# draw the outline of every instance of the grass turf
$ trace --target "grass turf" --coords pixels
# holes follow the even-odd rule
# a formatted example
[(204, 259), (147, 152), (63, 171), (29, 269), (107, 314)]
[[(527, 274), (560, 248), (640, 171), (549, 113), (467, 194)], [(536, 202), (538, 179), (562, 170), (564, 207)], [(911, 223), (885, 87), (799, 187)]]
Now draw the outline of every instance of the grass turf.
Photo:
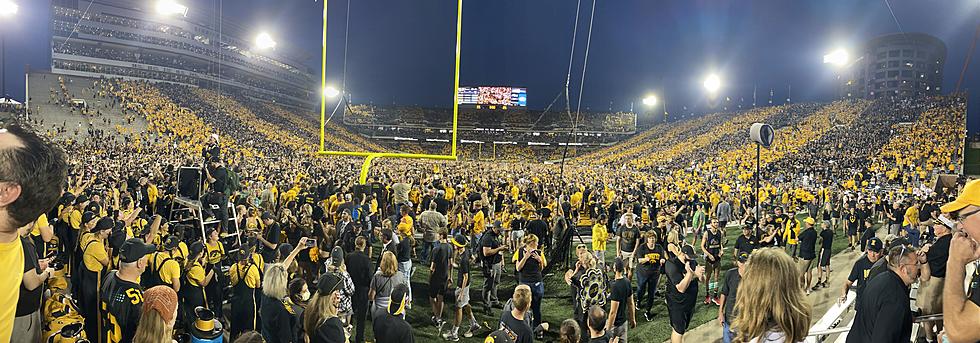
[[(445, 341), (430, 320), (432, 313), (427, 291), (429, 273), (428, 266), (422, 266), (415, 262), (416, 271), (412, 277), (413, 307), (407, 311), (407, 320), (412, 326), (415, 339), (422, 342)], [(557, 331), (562, 321), (573, 317), (570, 288), (563, 280), (564, 270), (557, 270), (553, 273), (545, 276), (545, 292), (541, 307), (543, 322), (549, 323), (550, 327), (544, 341), (557, 341)], [(669, 339), (671, 332), (666, 306), (662, 296), (657, 296), (652, 310), (654, 317), (651, 322), (646, 322), (641, 311), (637, 311), (637, 328), (629, 330), (630, 339), (642, 342), (662, 342)], [(488, 314), (482, 311), (481, 291), (485, 280), (477, 265), (471, 274), (470, 296), (474, 305), (474, 315), (478, 322), (487, 324), (495, 330), (502, 310), (495, 308)], [(693, 329), (703, 324), (717, 319), (718, 307), (712, 304), (704, 305), (699, 301), (705, 297), (707, 290), (706, 282), (699, 285), (699, 299), (689, 329)], [(514, 264), (510, 262), (509, 257), (505, 259), (505, 269), (498, 289), (501, 302), (506, 302), (510, 297), (517, 282), (514, 272)], [(725, 271), (733, 267), (732, 250), (737, 237), (742, 231), (732, 226), (726, 230), (727, 243), (719, 279), (721, 283)], [(472, 338), (464, 338), (463, 334), (467, 321), (465, 315), (459, 333), (460, 342), (481, 342), (492, 330), (485, 327), (475, 333)], [(447, 330), (451, 327), (455, 308), (452, 299), (446, 299), (442, 318), (447, 321), (442, 330)], [(847, 248), (847, 238), (839, 227), (835, 234), (832, 256)], [(607, 247), (605, 258), (610, 263), (615, 257), (615, 245), (611, 242)], [(367, 341), (374, 342), (369, 319), (364, 333)], [(848, 268), (843, 266), (834, 266), (837, 273)], [(663, 289), (666, 278), (660, 280), (659, 288)], [(380, 246), (375, 246), (373, 251), (380, 251)], [(637, 284), (634, 275), (633, 288)], [(797, 216), (802, 220), (806, 215)], [(820, 230), (819, 223), (815, 229)]]

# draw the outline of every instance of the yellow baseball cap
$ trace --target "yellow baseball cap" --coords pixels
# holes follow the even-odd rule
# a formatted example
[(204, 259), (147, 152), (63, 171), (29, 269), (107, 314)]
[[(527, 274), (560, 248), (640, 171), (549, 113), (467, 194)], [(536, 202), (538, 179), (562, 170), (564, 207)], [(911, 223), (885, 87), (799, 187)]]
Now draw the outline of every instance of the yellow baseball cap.
[(815, 224), (815, 220), (811, 217), (808, 217), (803, 221), (807, 224), (813, 225)]
[(953, 201), (944, 205), (940, 208), (941, 212), (948, 213), (957, 211), (969, 205), (980, 206), (980, 180), (974, 180), (967, 183), (957, 198)]

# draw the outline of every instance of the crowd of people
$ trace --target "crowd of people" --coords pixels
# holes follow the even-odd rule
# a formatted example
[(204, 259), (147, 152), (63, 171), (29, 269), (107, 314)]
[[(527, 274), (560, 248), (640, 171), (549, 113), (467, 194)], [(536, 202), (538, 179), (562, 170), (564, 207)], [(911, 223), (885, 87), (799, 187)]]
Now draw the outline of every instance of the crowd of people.
[[(912, 320), (907, 288), (916, 281), (933, 302), (919, 308), (938, 314), (946, 304), (957, 305), (967, 318), (978, 318), (961, 291), (937, 308), (938, 278), (962, 271), (968, 256), (971, 209), (980, 205), (980, 184), (970, 183), (952, 207), (938, 207), (956, 195), (956, 189), (923, 188), (924, 181), (958, 161), (964, 106), (956, 96), (922, 99), (902, 122), (889, 139), (841, 140), (844, 144), (884, 143), (879, 147), (842, 147), (865, 157), (822, 171), (797, 167), (833, 156), (824, 137), (853, 137), (840, 129), (901, 109), (865, 100), (752, 109), (732, 119), (713, 116), (653, 128), (594, 163), (570, 163), (563, 167), (527, 163), (376, 161), (364, 186), (356, 182), (361, 161), (348, 158), (311, 159), (317, 131), (287, 129), (304, 120), (281, 106), (274, 111), (231, 93), (141, 82), (108, 81), (96, 85), (112, 103), (148, 122), (147, 132), (126, 132), (126, 140), (54, 138), (50, 144), (18, 126), (8, 126), (3, 153), (0, 198), (3, 243), (24, 253), (24, 264), (0, 250), (0, 262), (26, 266), (21, 274), (8, 271), (24, 284), (14, 317), (13, 341), (37, 341), (38, 337), (81, 337), (100, 342), (168, 342), (175, 337), (227, 335), (229, 340), (279, 342), (364, 342), (369, 335), (377, 342), (410, 342), (423, 327), (452, 342), (470, 336), (493, 337), (495, 342), (531, 342), (549, 337), (565, 342), (627, 342), (639, 322), (666, 318), (677, 343), (692, 329), (695, 309), (716, 306), (725, 341), (802, 341), (815, 317), (806, 293), (828, 286), (835, 237), (847, 237), (849, 249), (867, 251), (849, 274), (858, 287), (857, 318), (848, 339), (865, 343), (908, 339)], [(735, 141), (740, 124), (758, 120), (782, 123), (778, 143), (762, 157), (765, 177), (757, 200), (750, 189), (756, 149)], [(542, 302), (555, 294), (574, 309), (568, 320), (551, 323)], [(347, 149), (364, 141), (348, 131), (334, 130), (326, 140), (329, 148)], [(181, 167), (198, 167), (203, 189), (177, 182)], [(950, 338), (973, 337), (972, 327), (958, 322), (944, 324)], [(181, 211), (180, 197), (201, 201), (198, 223)], [(663, 160), (648, 156), (672, 146), (689, 147)], [(582, 226), (590, 227), (591, 245), (578, 236)], [(883, 241), (874, 236), (880, 223), (890, 235)], [(473, 312), (500, 320), (481, 323)], [(667, 313), (652, 310), (665, 301)], [(548, 275), (565, 276), (556, 283)]]

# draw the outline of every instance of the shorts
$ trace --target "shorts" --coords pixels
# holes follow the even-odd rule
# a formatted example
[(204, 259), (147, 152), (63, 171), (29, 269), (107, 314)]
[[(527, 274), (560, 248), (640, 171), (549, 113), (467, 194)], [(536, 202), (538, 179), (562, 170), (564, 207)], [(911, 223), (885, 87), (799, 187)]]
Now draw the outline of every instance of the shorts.
[(621, 252), (621, 256), (628, 269), (635, 269), (636, 265), (636, 260), (634, 257), (634, 252)]
[(693, 306), (689, 309), (685, 309), (673, 308), (676, 306), (681, 307), (684, 305), (676, 305), (672, 306), (668, 306), (668, 311), (670, 323), (671, 326), (674, 331), (680, 334), (684, 334), (687, 330), (691, 320), (693, 316)]
[(462, 308), (470, 304), (469, 286), (461, 288), (457, 288), (454, 293), (456, 297), (456, 305), (455, 303), (456, 308)]
[(831, 257), (831, 253), (830, 249), (823, 249), (820, 256), (819, 265), (821, 267), (827, 267), (830, 265)]
[(629, 325), (629, 321), (625, 321), (618, 326), (615, 326), (612, 331), (612, 337), (619, 337), (619, 343), (627, 343), (628, 337)]
[(854, 228), (848, 227), (847, 231), (847, 235), (852, 236), (856, 236), (857, 234), (857, 228)]
[(523, 230), (514, 230), (510, 232), (511, 241), (519, 243), (520, 245), (520, 243), (525, 235), (525, 231)]
[(709, 277), (711, 276), (713, 272), (718, 271), (720, 274), (720, 257), (719, 259), (712, 262), (708, 261), (706, 257), (705, 259), (705, 270), (704, 275), (705, 277)]
[(428, 292), (430, 298), (436, 298), (440, 296), (444, 295), (447, 289), (447, 281), (443, 280), (437, 281), (430, 278), (430, 282)]
[(921, 310), (922, 315), (927, 315), (936, 314), (942, 312), (943, 307), (942, 294), (945, 281), (944, 278), (931, 277), (929, 281), (920, 284), (915, 305)]
[(798, 263), (799, 268), (801, 273), (806, 273), (812, 266), (813, 259), (800, 259)]

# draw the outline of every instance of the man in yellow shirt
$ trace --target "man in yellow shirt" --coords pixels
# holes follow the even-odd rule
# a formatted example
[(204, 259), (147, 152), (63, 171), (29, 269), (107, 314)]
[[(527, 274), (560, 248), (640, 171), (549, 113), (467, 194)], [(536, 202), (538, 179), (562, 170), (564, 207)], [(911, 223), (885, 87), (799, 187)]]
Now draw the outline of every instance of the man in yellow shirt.
[(606, 220), (606, 214), (600, 214), (596, 223), (592, 229), (592, 242), (593, 252), (595, 255), (598, 262), (599, 263), (604, 265), (605, 253), (608, 237), (608, 231), (605, 224)]
[(109, 254), (106, 247), (106, 240), (116, 224), (111, 218), (105, 217), (99, 219), (95, 227), (81, 237), (82, 255), (82, 262), (76, 270), (80, 274), (78, 287), (79, 293), (78, 301), (81, 312), (86, 319), (85, 324), (86, 334), (94, 340), (98, 339), (100, 333), (97, 318), (100, 301), (98, 297), (101, 286), (101, 282), (109, 268)]
[(0, 181), (0, 221), (0, 266), (8, 266), (0, 270), (0, 299), (0, 342), (10, 342), (24, 269), (12, 266), (24, 266), (24, 254), (23, 247), (18, 237), (18, 229), (30, 224), (42, 214), (54, 207), (61, 194), (67, 178), (67, 168), (63, 151), (29, 131), (23, 129), (16, 125), (5, 125), (0, 131)]
[(484, 212), (482, 211), (483, 207), (483, 200), (478, 200), (473, 203), (474, 209), (474, 214), (472, 218), (472, 235), (475, 237), (479, 237), (483, 232), (486, 226), (486, 220)]
[(911, 206), (906, 210), (903, 221), (903, 227), (907, 229), (911, 227), (916, 227), (919, 223), (919, 203), (913, 202)]

